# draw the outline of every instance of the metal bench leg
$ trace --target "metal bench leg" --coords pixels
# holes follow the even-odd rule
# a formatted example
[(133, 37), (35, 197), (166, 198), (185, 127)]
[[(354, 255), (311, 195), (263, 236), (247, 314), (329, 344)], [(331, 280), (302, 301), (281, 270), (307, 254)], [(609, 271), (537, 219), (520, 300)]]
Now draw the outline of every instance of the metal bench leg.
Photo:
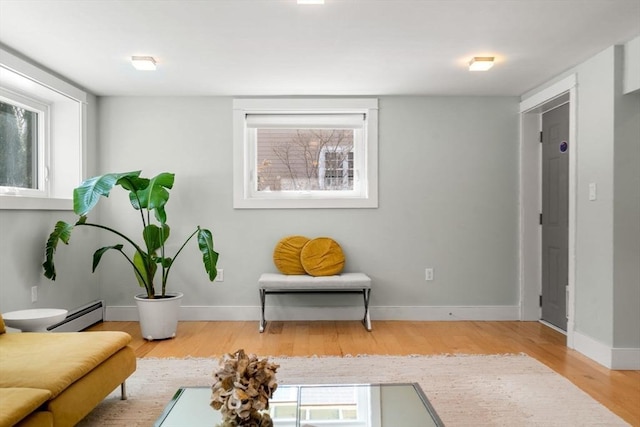
[(371, 331), (371, 325), (369, 309), (369, 304), (371, 288), (367, 289), (363, 289), (364, 302), (365, 310), (365, 314), (363, 319), (363, 323), (367, 331)]
[(120, 387), (121, 389), (121, 400), (127, 400), (126, 386), (126, 382), (122, 382)]
[(260, 289), (261, 309), (261, 318), (259, 326), (259, 333), (263, 333), (266, 327), (265, 310), (266, 290), (264, 289)]

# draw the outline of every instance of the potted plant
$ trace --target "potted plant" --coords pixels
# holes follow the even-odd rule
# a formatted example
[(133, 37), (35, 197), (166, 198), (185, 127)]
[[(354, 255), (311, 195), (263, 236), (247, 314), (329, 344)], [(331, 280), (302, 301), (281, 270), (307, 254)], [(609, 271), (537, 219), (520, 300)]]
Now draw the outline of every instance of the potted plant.
[[(80, 217), (74, 225), (58, 220), (46, 243), (46, 259), (43, 265), (45, 277), (56, 280), (54, 257), (59, 241), (68, 245), (73, 228), (83, 226), (92, 227), (108, 231), (125, 240), (133, 249), (133, 255), (127, 254), (122, 243), (100, 248), (93, 255), (93, 273), (105, 253), (111, 250), (119, 252), (126, 260), (132, 268), (139, 285), (145, 289), (144, 293), (136, 296), (142, 336), (148, 340), (168, 338), (175, 336), (182, 293), (167, 293), (168, 278), (175, 261), (188, 242), (196, 235), (206, 273), (210, 281), (216, 280), (218, 254), (214, 249), (212, 233), (207, 229), (198, 227), (187, 238), (172, 258), (165, 252), (165, 245), (170, 234), (165, 206), (169, 199), (169, 190), (173, 187), (175, 174), (165, 172), (149, 179), (140, 176), (141, 171), (122, 173), (110, 173), (85, 180), (73, 191), (73, 202), (74, 212)], [(102, 196), (107, 197), (116, 185), (129, 192), (129, 200), (132, 207), (139, 212), (142, 226), (142, 245), (120, 232), (111, 227), (89, 222), (87, 215), (97, 204)], [(161, 287), (157, 289), (154, 279), (159, 271)], [(152, 211), (156, 220), (152, 219)]]

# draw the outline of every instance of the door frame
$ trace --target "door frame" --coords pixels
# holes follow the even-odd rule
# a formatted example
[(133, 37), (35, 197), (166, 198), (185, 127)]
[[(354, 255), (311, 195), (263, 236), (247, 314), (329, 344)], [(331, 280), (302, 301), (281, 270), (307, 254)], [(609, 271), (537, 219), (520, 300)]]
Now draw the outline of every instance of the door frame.
[(569, 109), (569, 218), (567, 316), (567, 346), (573, 349), (575, 318), (576, 237), (577, 163), (576, 127), (577, 122), (576, 93), (577, 76), (573, 74), (565, 78), (521, 101), (519, 111), (520, 115), (519, 202), (519, 274), (520, 296), (520, 320), (529, 321), (539, 321), (542, 317), (538, 298), (541, 294), (542, 260), (542, 236), (539, 218), (542, 207), (542, 149), (539, 141), (542, 122), (542, 113), (565, 102), (568, 95)]

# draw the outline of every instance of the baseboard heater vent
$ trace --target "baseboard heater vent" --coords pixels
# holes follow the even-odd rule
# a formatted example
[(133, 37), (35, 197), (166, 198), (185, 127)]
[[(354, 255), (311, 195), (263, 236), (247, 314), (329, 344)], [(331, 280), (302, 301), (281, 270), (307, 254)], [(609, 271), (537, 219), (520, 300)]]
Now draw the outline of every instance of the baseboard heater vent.
[(50, 332), (76, 332), (81, 331), (95, 324), (104, 320), (104, 301), (99, 300), (73, 310), (69, 312), (66, 318), (62, 321), (47, 328)]

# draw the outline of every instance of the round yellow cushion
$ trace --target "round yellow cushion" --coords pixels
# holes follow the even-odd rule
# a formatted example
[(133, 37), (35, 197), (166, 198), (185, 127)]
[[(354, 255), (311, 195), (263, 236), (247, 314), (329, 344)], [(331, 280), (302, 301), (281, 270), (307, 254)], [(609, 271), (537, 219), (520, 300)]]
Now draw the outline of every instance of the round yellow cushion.
[(321, 237), (310, 240), (303, 246), (300, 256), (301, 263), (306, 273), (312, 276), (327, 276), (339, 274), (344, 269), (345, 259), (342, 249), (338, 243), (332, 239), (327, 237)]
[(291, 275), (297, 275), (306, 274), (305, 269), (302, 267), (300, 254), (303, 247), (310, 239), (303, 236), (294, 235), (283, 238), (276, 245), (273, 254), (274, 263), (279, 271), (284, 274)]

